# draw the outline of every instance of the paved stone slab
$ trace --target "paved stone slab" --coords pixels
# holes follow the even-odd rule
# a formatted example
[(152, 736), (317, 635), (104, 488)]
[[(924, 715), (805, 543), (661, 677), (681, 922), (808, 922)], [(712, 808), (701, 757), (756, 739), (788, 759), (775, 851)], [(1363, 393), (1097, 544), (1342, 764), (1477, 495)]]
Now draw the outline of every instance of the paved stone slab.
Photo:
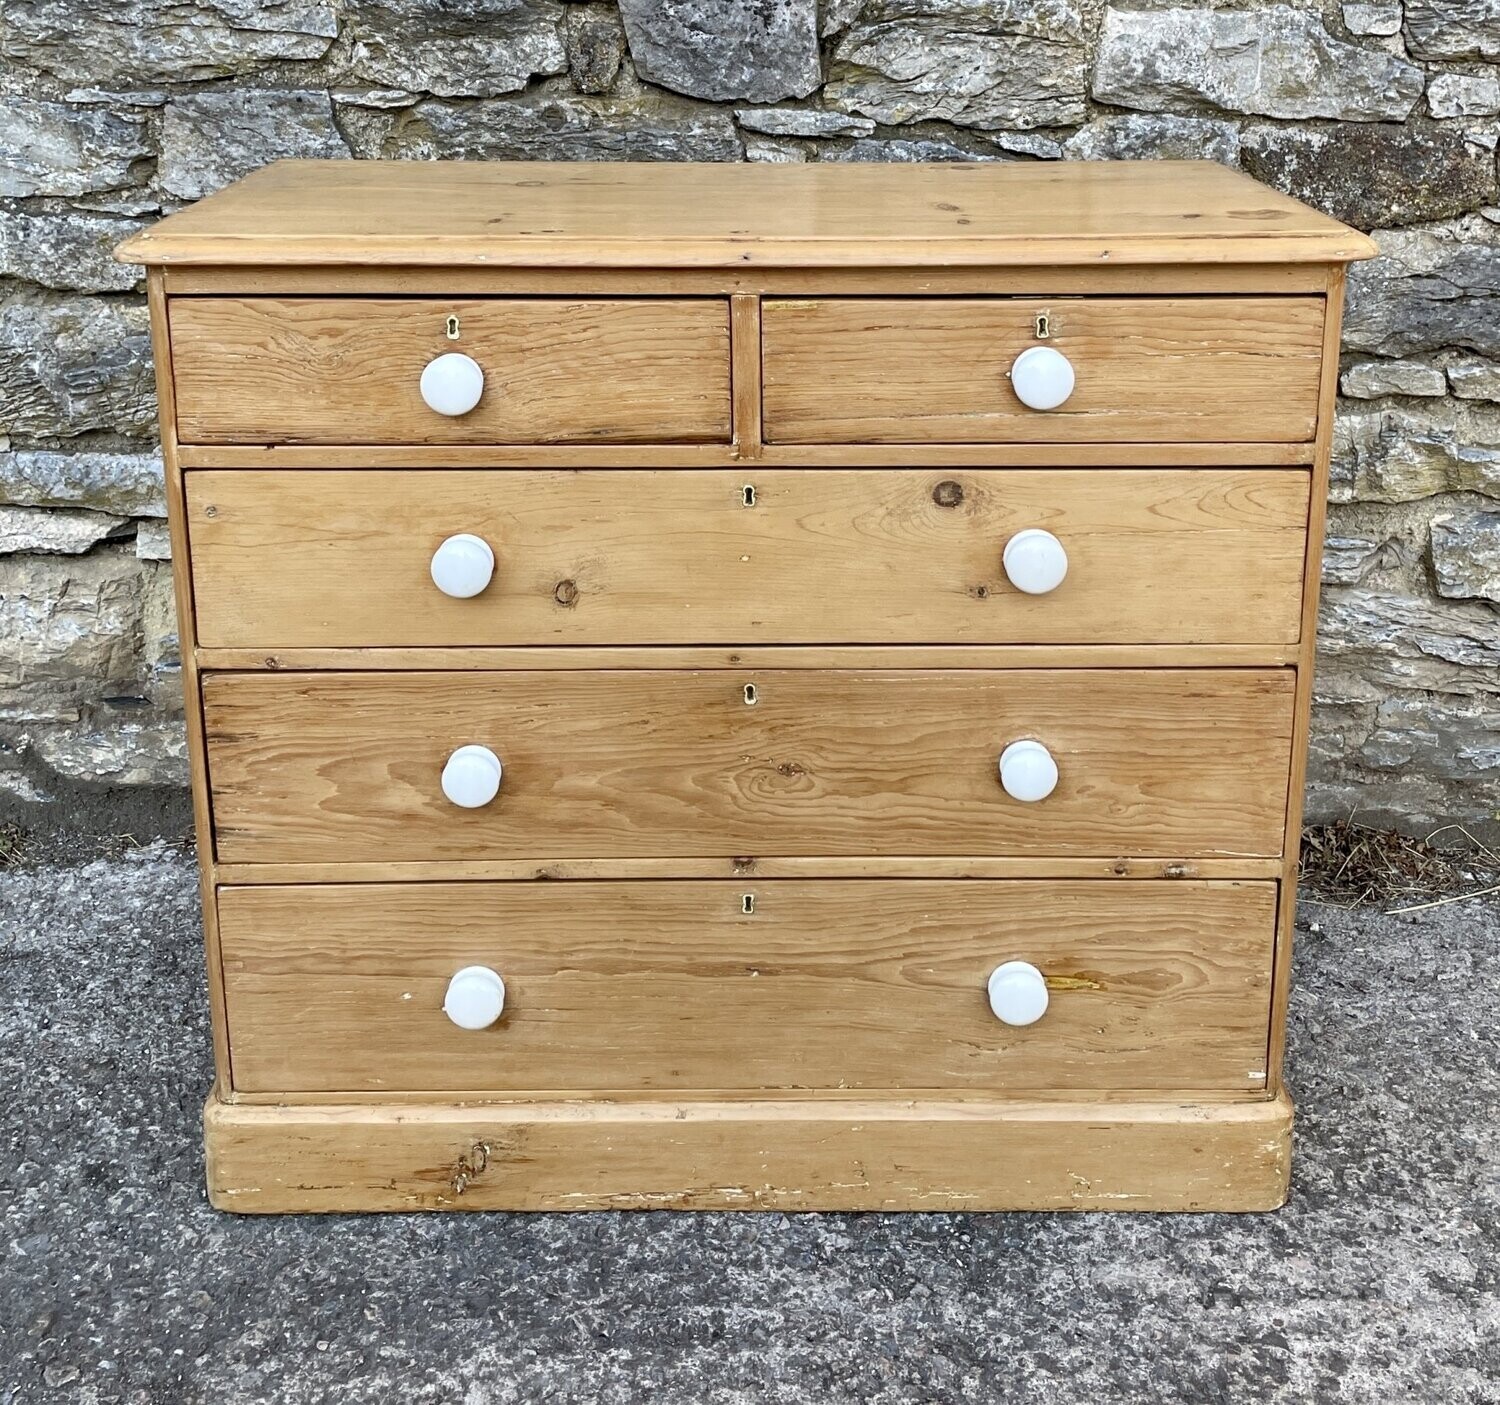
[(0, 874), (0, 946), (8, 995), (0, 1010), (0, 1144), (17, 1149), (0, 1170), (0, 1203), (7, 1257), (0, 1283), (0, 1401), (125, 1401), (147, 1405), (390, 1405), (512, 1405), (537, 1401), (725, 1405), (753, 1402), (883, 1405), (1024, 1399), (1034, 1405), (1205, 1402), (1486, 1405), (1493, 1400), (1496, 1232), (1500, 1208), (1500, 1033), (1492, 1011), (1500, 970), (1500, 909), (1478, 902), (1396, 917), (1306, 904), (1299, 925), (1291, 1028), (1293, 1085), (1300, 1104), (1292, 1203), (1267, 1217), (669, 1214), (237, 1219), (207, 1209), (197, 1135), (208, 1066), (194, 875), (186, 859), (159, 847), (80, 867)]

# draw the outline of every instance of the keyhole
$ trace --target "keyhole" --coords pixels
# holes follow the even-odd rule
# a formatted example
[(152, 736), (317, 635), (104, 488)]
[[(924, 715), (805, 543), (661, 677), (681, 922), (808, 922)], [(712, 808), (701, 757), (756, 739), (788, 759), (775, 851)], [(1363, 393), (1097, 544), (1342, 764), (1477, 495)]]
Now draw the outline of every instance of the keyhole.
[(753, 484), (745, 484), (742, 489), (742, 502), (744, 507), (749, 508), (756, 506), (757, 497), (756, 490)]
[(460, 336), (460, 325), (459, 318), (455, 315), (449, 315), (446, 319), (445, 329), (447, 339), (452, 340), (458, 340)]
[(1044, 311), (1035, 315), (1035, 335), (1037, 339), (1049, 339), (1051, 334), (1050, 329), (1050, 315)]
[(745, 705), (750, 706), (756, 705), (758, 701), (758, 695), (756, 687), (753, 683), (745, 683), (743, 690), (743, 696)]
[(755, 899), (754, 895), (750, 893), (742, 894), (741, 905), (742, 914), (749, 915), (754, 914), (755, 906)]

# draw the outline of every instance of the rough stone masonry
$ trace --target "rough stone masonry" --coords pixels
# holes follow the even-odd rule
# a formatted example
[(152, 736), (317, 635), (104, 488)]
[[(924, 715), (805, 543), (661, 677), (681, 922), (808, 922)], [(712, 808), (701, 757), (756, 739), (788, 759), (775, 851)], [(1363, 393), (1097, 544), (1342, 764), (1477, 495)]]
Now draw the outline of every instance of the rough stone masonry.
[(137, 271), (111, 263), (109, 248), (139, 225), (276, 157), (769, 161), (1017, 161), (1205, 156), (1241, 168), (1377, 236), (1384, 255), (1352, 272), (1325, 583), (1310, 810), (1425, 830), (1448, 822), (1495, 834), (1500, 791), (1500, 0), (1262, 0), (1184, 4), (1087, 0), (392, 0), (6, 0), (0, 15), (0, 639), (0, 804), (22, 809), (185, 782), (178, 671), (145, 318)]

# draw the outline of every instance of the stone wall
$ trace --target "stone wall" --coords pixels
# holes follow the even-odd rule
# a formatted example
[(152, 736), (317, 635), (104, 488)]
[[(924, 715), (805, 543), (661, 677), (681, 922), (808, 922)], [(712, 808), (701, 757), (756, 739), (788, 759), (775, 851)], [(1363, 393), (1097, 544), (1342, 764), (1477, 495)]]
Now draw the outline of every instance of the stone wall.
[(814, 161), (1041, 160), (1205, 156), (1240, 167), (1376, 235), (1385, 254), (1353, 273), (1329, 542), (1312, 802), (1315, 815), (1356, 813), (1422, 830), (1446, 821), (1492, 826), (1500, 806), (1500, 214), (1495, 154), (1500, 121), (1500, 0), (1350, 0), (1346, 3), (1112, 4), (1088, 0), (628, 0), (616, 4), (521, 0), (5, 0), (0, 25), (0, 782), (13, 803), (79, 795), (79, 786), (181, 785), (184, 765), (145, 317), (135, 271), (111, 264), (109, 247), (143, 222), (278, 156)]

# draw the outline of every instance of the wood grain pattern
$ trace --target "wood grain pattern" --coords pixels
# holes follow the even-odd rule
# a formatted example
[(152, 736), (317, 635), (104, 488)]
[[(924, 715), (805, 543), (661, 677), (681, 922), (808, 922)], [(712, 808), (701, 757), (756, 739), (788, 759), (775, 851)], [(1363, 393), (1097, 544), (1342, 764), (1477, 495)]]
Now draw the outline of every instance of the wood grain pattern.
[(1107, 263), (1078, 266), (1020, 266), (781, 268), (763, 266), (718, 268), (606, 268), (570, 269), (334, 265), (312, 266), (281, 265), (263, 266), (162, 265), (168, 295), (428, 296), (537, 295), (597, 297), (611, 295), (821, 296), (840, 295), (1026, 295), (1052, 297), (1069, 294), (1182, 295), (1238, 293), (1322, 295), (1326, 288), (1326, 267), (1316, 264), (1172, 264), (1111, 266)]
[[(219, 855), (226, 862), (756, 855), (1275, 855), (1281, 850), (1293, 680), (1289, 670), (1013, 671), (768, 671), (750, 675), (726, 672), (211, 675), (203, 680)], [(458, 810), (441, 797), (439, 774), (453, 748), (474, 743), (492, 746), (507, 769), (500, 797), (484, 810)], [(1056, 755), (1062, 779), (1047, 801), (1026, 806), (1005, 796), (997, 779), (996, 759), (1006, 743), (1028, 735), (1042, 740)]]
[(205, 961), (217, 1093), (229, 1089), (229, 1043), (218, 938), (215, 893), (215, 855), (205, 736), (196, 656), (195, 611), (189, 562), (190, 550), (183, 479), (175, 433), (174, 371), (167, 322), (167, 303), (160, 269), (147, 274), (147, 297), (161, 439), (165, 499), (173, 565), (173, 595), (180, 650), (185, 733), (195, 834), (199, 895), (203, 913)]
[[(182, 445), (181, 464), (186, 469), (352, 469), (397, 468), (410, 472), (437, 468), (520, 469), (706, 468), (739, 466), (742, 461), (734, 444), (384, 445), (305, 445), (283, 444)], [(1039, 468), (1126, 467), (1274, 467), (1305, 471), (1315, 457), (1312, 442), (1281, 444), (1255, 443), (1140, 443), (921, 444), (868, 444), (762, 445), (759, 460), (768, 467), (908, 467), (912, 465)]]
[[(757, 883), (748, 915), (739, 887), (707, 882), (222, 888), (219, 900), (236, 1088), (251, 1091), (375, 1092), (405, 1090), (881, 1088), (1026, 1090), (1263, 1089), (1275, 885), (832, 881)], [(1010, 1029), (989, 1012), (985, 981), (998, 963), (1027, 959), (1048, 977), (1052, 1002), (1038, 1024)], [(505, 1015), (486, 1031), (459, 1030), (441, 1011), (449, 977), (469, 964), (497, 969), (507, 983)]]
[[(184, 441), (410, 444), (728, 440), (730, 433), (729, 316), (726, 300), (398, 299), (190, 298), (171, 300), (170, 319), (177, 364), (177, 431)], [(485, 372), (484, 393), (476, 409), (456, 418), (435, 414), (421, 399), (418, 381), (427, 362), (450, 351), (472, 356)], [(459, 317), (460, 337), (452, 341), (445, 335), (448, 316)]]
[[(767, 299), (762, 311), (765, 436), (772, 442), (1125, 442), (1142, 440), (1307, 441), (1315, 434), (1324, 300), (1309, 298), (986, 299)], [(1030, 410), (1015, 397), (1007, 377), (1016, 355), (1036, 344), (1035, 319), (1040, 312), (1050, 316), (1050, 345), (1067, 356), (1075, 368), (1076, 388), (1065, 405), (1049, 413)]]
[(211, 1099), (205, 1115), (210, 1200), (217, 1208), (247, 1213), (425, 1210), (598, 1210), (602, 1209), (1255, 1211), (1275, 1209), (1287, 1197), (1292, 1107), (1286, 1097), (1243, 1103), (970, 1101), (784, 1098), (743, 1101), (662, 1099), (639, 1103), (519, 1100), (466, 1107), (447, 1105), (233, 1106)]
[(380, 162), (278, 162), (125, 241), (117, 256), (128, 261), (177, 264), (677, 268), (776, 265), (789, 267), (1121, 264), (1302, 262), (1365, 258), (1375, 251), (1365, 236), (1234, 171), (1210, 162), (1093, 163), (779, 164)]
[(1325, 324), (1324, 357), (1320, 390), (1320, 412), (1306, 548), (1301, 654), (1297, 674), (1291, 777), (1284, 830), (1290, 841), (1285, 846), (1286, 871), (1282, 885), (1273, 981), (1274, 1002), (1267, 1060), (1270, 1087), (1279, 1088), (1285, 1047), (1299, 873), (1300, 841), (1309, 752), (1320, 584), (1338, 386), (1340, 334), (1346, 278), (1342, 267), (1328, 270), (1328, 312)]
[(281, 884), (422, 883), (445, 881), (560, 881), (586, 879), (713, 879), (725, 883), (759, 878), (1006, 879), (1043, 878), (1130, 881), (1280, 878), (1284, 867), (1281, 858), (1188, 858), (1101, 856), (1087, 858), (907, 855), (826, 857), (808, 856), (745, 855), (721, 858), (623, 858), (382, 862), (219, 864), (217, 878), (224, 885)]
[(292, 672), (322, 669), (349, 671), (457, 671), (511, 669), (560, 671), (722, 668), (734, 670), (860, 668), (947, 669), (1048, 668), (1280, 667), (1298, 663), (1299, 645), (1098, 645), (863, 645), (621, 646), (501, 647), (294, 648), (270, 651), (242, 648), (198, 648), (198, 661), (204, 670)]
[(760, 298), (736, 293), (730, 300), (731, 328), (731, 361), (733, 438), (732, 451), (737, 459), (752, 461), (759, 458), (763, 450), (761, 411), (762, 407)]
[[(772, 470), (747, 466), (744, 471), (458, 472), (196, 472), (187, 484), (200, 641), (207, 647), (456, 646), (800, 642), (1111, 643), (1294, 642), (1299, 630), (1308, 487), (1305, 476), (1269, 471)], [(999, 564), (1005, 541), (1028, 526), (1053, 531), (1069, 553), (1068, 578), (1051, 594), (1031, 597), (1011, 586)], [(451, 599), (434, 587), (428, 566), (439, 543), (459, 531), (481, 535), (497, 553), (496, 577), (477, 598)]]

